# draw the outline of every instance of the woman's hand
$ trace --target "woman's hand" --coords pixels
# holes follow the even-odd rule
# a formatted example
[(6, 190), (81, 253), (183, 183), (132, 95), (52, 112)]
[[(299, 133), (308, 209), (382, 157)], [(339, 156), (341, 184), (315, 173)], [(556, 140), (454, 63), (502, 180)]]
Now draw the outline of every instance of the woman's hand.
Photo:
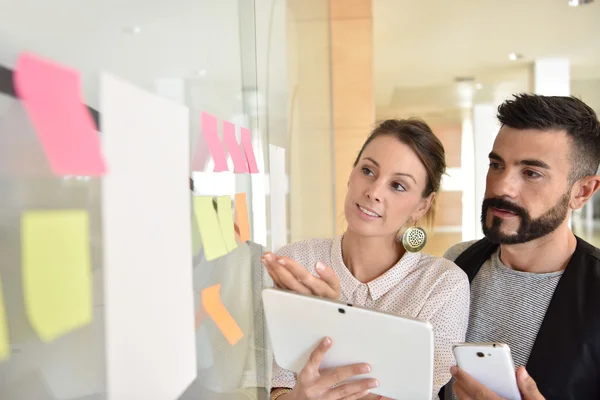
[(314, 276), (302, 266), (293, 260), (287, 257), (277, 257), (275, 254), (267, 252), (262, 256), (261, 260), (277, 287), (303, 294), (313, 295), (338, 301), (340, 297), (340, 280), (331, 268), (322, 263), (318, 262), (315, 268), (320, 277)]
[(317, 348), (312, 352), (309, 360), (306, 365), (298, 375), (296, 385), (286, 398), (290, 400), (350, 400), (361, 399), (369, 394), (369, 390), (378, 386), (377, 380), (373, 379), (365, 379), (344, 383), (336, 387), (333, 387), (352, 377), (368, 373), (372, 370), (368, 364), (357, 364), (320, 371), (319, 369), (323, 358), (332, 345), (330, 338), (325, 338)]

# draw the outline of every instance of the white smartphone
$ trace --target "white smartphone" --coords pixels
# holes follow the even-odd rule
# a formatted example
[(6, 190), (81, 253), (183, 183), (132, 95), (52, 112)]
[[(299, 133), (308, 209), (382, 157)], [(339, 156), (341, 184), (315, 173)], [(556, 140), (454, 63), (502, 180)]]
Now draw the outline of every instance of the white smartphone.
[(501, 397), (508, 400), (521, 400), (521, 395), (517, 385), (515, 370), (513, 359), (508, 345), (501, 343), (463, 343), (452, 346), (458, 367), (460, 368)]

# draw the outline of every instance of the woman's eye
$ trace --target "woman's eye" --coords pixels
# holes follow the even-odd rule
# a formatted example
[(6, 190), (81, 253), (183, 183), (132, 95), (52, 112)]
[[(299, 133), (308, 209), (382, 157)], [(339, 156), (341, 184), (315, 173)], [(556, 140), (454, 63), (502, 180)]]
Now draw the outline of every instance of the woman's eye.
[(373, 173), (369, 168), (365, 167), (362, 168), (362, 173), (367, 176), (372, 176), (373, 174)]
[(395, 189), (393, 190), (402, 191), (406, 191), (405, 187), (399, 183), (393, 183), (392, 186)]

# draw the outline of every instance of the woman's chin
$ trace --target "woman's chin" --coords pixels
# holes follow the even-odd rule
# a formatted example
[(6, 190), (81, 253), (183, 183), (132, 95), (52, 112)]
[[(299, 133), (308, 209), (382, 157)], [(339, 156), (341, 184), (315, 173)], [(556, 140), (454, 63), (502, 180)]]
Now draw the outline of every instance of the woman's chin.
[(380, 229), (376, 229), (376, 227), (370, 226), (367, 224), (362, 223), (362, 221), (352, 222), (349, 221), (347, 227), (347, 231), (354, 235), (363, 237), (367, 237), (382, 236), (382, 233)]

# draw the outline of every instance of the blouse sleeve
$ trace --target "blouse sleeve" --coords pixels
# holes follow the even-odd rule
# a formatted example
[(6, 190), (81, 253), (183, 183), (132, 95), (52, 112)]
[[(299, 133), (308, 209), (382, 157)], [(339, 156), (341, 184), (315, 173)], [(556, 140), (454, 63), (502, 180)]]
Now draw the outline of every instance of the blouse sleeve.
[(434, 331), (434, 375), (432, 399), (436, 399), (440, 390), (451, 378), (450, 367), (456, 364), (452, 349), (453, 344), (464, 342), (468, 324), (470, 300), (470, 287), (466, 273), (453, 267), (436, 286), (418, 317), (427, 320), (431, 323)]

